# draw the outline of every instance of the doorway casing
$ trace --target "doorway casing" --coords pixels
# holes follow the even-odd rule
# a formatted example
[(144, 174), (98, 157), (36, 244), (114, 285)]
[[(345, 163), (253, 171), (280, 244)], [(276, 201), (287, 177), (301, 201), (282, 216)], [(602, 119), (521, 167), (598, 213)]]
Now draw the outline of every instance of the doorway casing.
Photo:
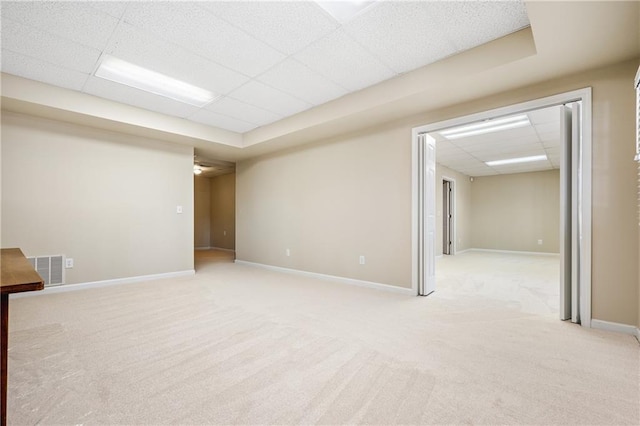
[[(578, 212), (582, 220), (582, 232), (579, 239), (580, 260), (579, 264), (581, 281), (580, 294), (581, 325), (587, 327), (591, 327), (591, 266), (592, 252), (591, 248), (592, 222), (592, 112), (592, 98), (591, 87), (572, 91), (511, 105), (412, 128), (412, 291), (419, 296), (420, 281), (423, 272), (420, 265), (428, 262), (422, 262), (419, 253), (424, 252), (419, 248), (425, 245), (418, 225), (423, 222), (421, 202), (428, 197), (421, 196), (420, 191), (422, 184), (420, 177), (422, 176), (419, 143), (420, 135), (483, 120), (521, 113), (525, 113), (534, 110), (581, 101), (582, 105), (581, 133), (579, 167), (579, 191), (581, 201)], [(436, 193), (429, 195), (435, 199)]]

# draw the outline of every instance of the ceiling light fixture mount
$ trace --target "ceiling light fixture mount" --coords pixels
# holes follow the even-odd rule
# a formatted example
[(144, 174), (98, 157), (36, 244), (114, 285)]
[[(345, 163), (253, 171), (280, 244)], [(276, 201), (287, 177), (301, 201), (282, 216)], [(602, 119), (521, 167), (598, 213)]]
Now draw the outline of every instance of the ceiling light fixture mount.
[(141, 90), (169, 98), (198, 107), (202, 107), (214, 101), (218, 96), (212, 92), (157, 72), (139, 66), (106, 54), (95, 73), (95, 76)]
[(530, 122), (526, 114), (520, 114), (520, 115), (488, 120), (479, 123), (475, 123), (461, 126), (439, 132), (440, 135), (448, 139), (455, 139), (482, 134), (495, 132), (515, 128), (522, 127), (530, 125)]

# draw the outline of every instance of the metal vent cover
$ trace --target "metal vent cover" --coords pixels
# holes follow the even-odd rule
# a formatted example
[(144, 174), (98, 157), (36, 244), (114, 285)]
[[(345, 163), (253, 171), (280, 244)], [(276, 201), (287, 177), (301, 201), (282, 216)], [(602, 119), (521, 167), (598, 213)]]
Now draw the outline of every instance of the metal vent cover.
[(45, 286), (51, 286), (64, 284), (64, 255), (52, 255), (50, 256), (43, 256), (29, 257), (27, 258), (30, 263), (42, 278), (44, 280)]

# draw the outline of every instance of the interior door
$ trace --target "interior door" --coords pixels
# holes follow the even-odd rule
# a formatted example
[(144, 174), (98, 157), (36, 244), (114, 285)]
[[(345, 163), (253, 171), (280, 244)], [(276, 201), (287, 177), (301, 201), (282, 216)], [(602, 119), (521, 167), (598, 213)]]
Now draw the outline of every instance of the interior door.
[(560, 206), (561, 210), (560, 233), (560, 320), (570, 320), (575, 323), (580, 323), (580, 251), (581, 219), (579, 215), (580, 197), (579, 167), (580, 163), (580, 104), (577, 102), (561, 106), (561, 140), (560, 195)]
[(420, 164), (419, 189), (419, 242), (418, 247), (419, 255), (418, 295), (426, 296), (435, 290), (435, 255), (436, 233), (436, 152), (435, 139), (427, 134), (418, 135), (418, 151)]

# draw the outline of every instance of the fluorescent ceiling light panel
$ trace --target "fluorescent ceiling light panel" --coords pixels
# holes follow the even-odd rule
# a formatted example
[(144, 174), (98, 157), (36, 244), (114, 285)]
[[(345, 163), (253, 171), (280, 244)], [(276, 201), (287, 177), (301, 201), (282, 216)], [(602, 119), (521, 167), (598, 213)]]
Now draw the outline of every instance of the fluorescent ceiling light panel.
[(212, 92), (162, 74), (147, 69), (114, 57), (106, 55), (95, 73), (95, 76), (135, 88), (199, 107), (209, 104), (218, 97)]
[(539, 156), (534, 156), (515, 158), (501, 160), (489, 161), (484, 163), (488, 166), (494, 166), (512, 164), (524, 163), (529, 162), (534, 162), (547, 160), (547, 155), (537, 155)]
[(439, 132), (443, 136), (448, 139), (456, 139), (476, 135), (488, 133), (531, 125), (526, 114), (490, 120), (454, 128)]
[(375, 3), (375, 1), (354, 1), (331, 0), (327, 1), (316, 1), (316, 3), (337, 20), (341, 23), (345, 23), (368, 7)]

